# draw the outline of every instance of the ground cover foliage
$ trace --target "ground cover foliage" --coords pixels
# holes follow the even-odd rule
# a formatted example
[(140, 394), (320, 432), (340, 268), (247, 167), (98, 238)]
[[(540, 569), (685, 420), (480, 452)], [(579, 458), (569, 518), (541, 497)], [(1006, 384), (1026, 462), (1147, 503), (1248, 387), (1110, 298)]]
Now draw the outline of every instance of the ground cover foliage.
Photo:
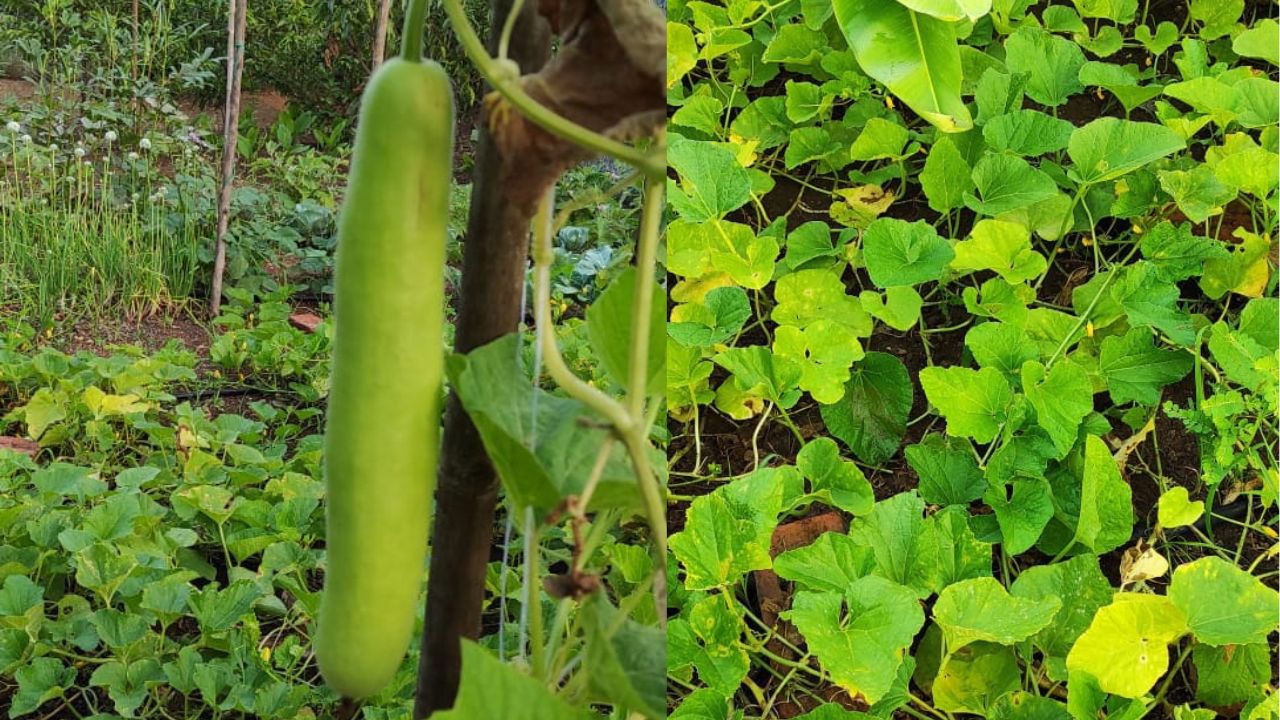
[(671, 106), (669, 268), (672, 276), (668, 363), (673, 505), (668, 674), (672, 718), (1094, 718), (1276, 716), (1276, 427), (1277, 28), (1273, 4), (1248, 2), (854, 0), (758, 2), (672, 2), (668, 27), (668, 98)]

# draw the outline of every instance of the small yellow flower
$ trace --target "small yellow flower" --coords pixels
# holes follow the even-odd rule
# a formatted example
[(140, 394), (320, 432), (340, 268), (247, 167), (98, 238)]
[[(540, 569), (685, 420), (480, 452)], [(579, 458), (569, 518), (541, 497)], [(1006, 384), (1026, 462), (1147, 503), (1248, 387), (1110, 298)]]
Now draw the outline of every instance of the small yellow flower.
[(271, 654), (271, 648), (268, 646), (264, 646), (259, 654), (264, 662), (270, 662)]
[(1094, 337), (1095, 327), (1092, 321), (1088, 321), (1086, 325), (1086, 330), (1087, 336), (1091, 338)]
[(1132, 232), (1136, 235), (1141, 235), (1144, 231), (1143, 227), (1139, 224), (1135, 223), (1132, 227)]
[(1092, 247), (1094, 240), (1093, 236), (1089, 235), (1085, 235), (1083, 239), (1083, 245), (1086, 247)]
[(891, 95), (885, 95), (885, 101), (886, 107), (893, 110), (895, 106), (894, 101)]

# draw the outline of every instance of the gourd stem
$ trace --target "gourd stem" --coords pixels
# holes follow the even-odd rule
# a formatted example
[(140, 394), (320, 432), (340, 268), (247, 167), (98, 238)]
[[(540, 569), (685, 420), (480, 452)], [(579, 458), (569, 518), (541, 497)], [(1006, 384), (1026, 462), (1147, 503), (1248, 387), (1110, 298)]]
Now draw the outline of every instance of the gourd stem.
[(515, 78), (506, 77), (497, 67), (498, 61), (490, 57), (472, 27), (460, 0), (442, 0), (451, 23), (468, 57), (488, 83), (527, 118), (547, 131), (590, 150), (607, 155), (642, 170), (650, 180), (661, 181), (666, 175), (665, 158), (662, 153), (647, 153), (590, 130), (559, 115), (542, 105), (523, 91)]
[(512, 8), (508, 14), (503, 26), (500, 37), (498, 51), (498, 59), (504, 61), (508, 60), (508, 51), (511, 36), (523, 5), (523, 0), (514, 0)]
[(554, 201), (554, 185), (540, 202), (534, 222), (535, 302), (536, 324), (547, 329), (539, 333), (544, 362), (548, 373), (554, 381), (570, 395), (602, 415), (621, 433), (625, 433), (634, 424), (622, 404), (576, 376), (566, 365), (556, 343), (550, 308), (550, 271), (553, 258), (550, 233)]
[(633, 308), (631, 354), (628, 393), (628, 410), (634, 421), (639, 422), (643, 418), (648, 376), (647, 360), (649, 351), (656, 255), (663, 210), (664, 183), (660, 182), (649, 182), (645, 188), (642, 222), (637, 247), (635, 292)]
[(427, 6), (429, 0), (410, 0), (406, 14), (404, 28), (401, 41), (401, 56), (404, 60), (417, 63), (422, 61), (422, 54), (423, 28)]

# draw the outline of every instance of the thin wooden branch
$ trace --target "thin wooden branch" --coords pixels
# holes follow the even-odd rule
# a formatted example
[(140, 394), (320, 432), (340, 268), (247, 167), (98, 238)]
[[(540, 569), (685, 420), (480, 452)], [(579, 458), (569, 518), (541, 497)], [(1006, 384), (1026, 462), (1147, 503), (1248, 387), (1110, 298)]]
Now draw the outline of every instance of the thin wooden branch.
[(377, 70), (385, 59), (385, 51), (392, 0), (379, 0), (379, 6), (377, 22), (375, 28), (374, 40), (371, 67), (371, 73)]
[(221, 307), (223, 282), (226, 260), (226, 235), (229, 227), (231, 196), (236, 162), (238, 138), (238, 124), (241, 101), (241, 85), (244, 61), (247, 14), (247, 0), (228, 0), (228, 23), (227, 90), (224, 112), (223, 160), (218, 208), (215, 258), (210, 297), (210, 316), (217, 316)]

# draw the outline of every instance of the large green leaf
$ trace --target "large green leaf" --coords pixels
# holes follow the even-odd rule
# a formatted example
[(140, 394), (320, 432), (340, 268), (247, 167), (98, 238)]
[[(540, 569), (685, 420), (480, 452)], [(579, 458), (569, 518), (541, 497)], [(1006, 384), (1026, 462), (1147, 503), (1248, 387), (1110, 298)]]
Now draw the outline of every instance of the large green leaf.
[(666, 687), (665, 634), (661, 628), (641, 624), (629, 618), (622, 618), (603, 593), (597, 593), (583, 608), (584, 621), (588, 628), (586, 662), (591, 669), (591, 684), (598, 697), (605, 701), (622, 704), (641, 713), (650, 720), (663, 720), (666, 716)]
[(919, 373), (921, 385), (929, 401), (947, 421), (947, 434), (958, 437), (969, 437), (981, 443), (991, 442), (1006, 419), (1007, 408), (1014, 397), (1008, 382), (998, 369), (991, 368), (973, 369), (954, 366), (950, 367), (927, 367)]
[(1033, 636), (1031, 641), (1049, 657), (1064, 659), (1079, 636), (1085, 631), (1097, 610), (1111, 602), (1114, 592), (1100, 568), (1097, 556), (1082, 554), (1063, 562), (1027, 568), (1020, 573), (1010, 588), (1010, 593), (1014, 596), (1033, 599), (1058, 598), (1062, 604), (1052, 621)]
[(716, 143), (686, 140), (677, 135), (670, 142), (667, 152), (668, 163), (679, 177), (679, 182), (668, 181), (670, 204), (682, 218), (695, 221), (719, 220), (747, 202), (750, 197), (750, 182), (746, 169), (739, 164), (731, 151)]
[(1277, 629), (1277, 608), (1280, 604), (1280, 596), (1248, 572), (1216, 556), (1210, 556), (1179, 566), (1174, 572), (1168, 593), (1170, 601), (1186, 614), (1188, 625), (1199, 641), (1216, 646), (1265, 642), (1268, 635)]
[[(518, 507), (530, 506), (548, 511), (560, 504), (566, 495), (580, 492), (593, 472), (601, 444), (610, 432), (598, 425), (598, 416), (577, 400), (556, 395), (534, 387), (532, 382), (515, 380), (529, 377), (519, 361), (518, 337), (512, 333), (462, 356), (454, 356), (448, 364), (450, 380), (479, 433), (511, 500)], [(591, 502), (593, 506), (640, 509), (642, 504), (633, 469), (624, 450), (616, 445), (608, 457)]]
[[(633, 311), (636, 294), (636, 281), (634, 268), (627, 268), (617, 276), (586, 311), (589, 338), (596, 353), (620, 387), (628, 386), (631, 366)], [(645, 394), (660, 394), (665, 386), (666, 293), (655, 283), (651, 288)]]
[(939, 137), (930, 149), (918, 178), (931, 208), (938, 212), (943, 213), (964, 206), (964, 195), (972, 189), (971, 169), (964, 157), (950, 137), (945, 135)]
[(1091, 184), (1112, 180), (1165, 156), (1183, 149), (1186, 144), (1177, 133), (1162, 125), (1124, 120), (1112, 117), (1097, 118), (1072, 133), (1067, 151), (1074, 164), (1073, 171), (1080, 181)]
[(972, 119), (960, 96), (962, 73), (959, 50), (951, 23), (913, 10), (895, 0), (834, 0), (835, 16), (863, 71), (879, 81), (923, 118), (945, 132), (962, 132), (972, 127)]
[(964, 271), (993, 270), (1011, 285), (1039, 277), (1047, 268), (1047, 262), (1043, 256), (1032, 249), (1029, 231), (1022, 225), (998, 220), (984, 219), (975, 224), (968, 239), (958, 242), (955, 246), (955, 257), (951, 263), (953, 269)]
[(1011, 648), (992, 643), (979, 641), (965, 646), (943, 658), (939, 673), (932, 687), (934, 702), (938, 709), (951, 713), (968, 713), (984, 716), (999, 698), (1020, 687), (1021, 679), (1017, 660)]
[(924, 221), (907, 222), (896, 218), (880, 218), (871, 223), (863, 237), (865, 263), (872, 282), (882, 288), (906, 285), (915, 285), (940, 279), (944, 267), (954, 258), (954, 251), (945, 239), (941, 238), (933, 227)]
[(1122, 477), (1113, 456), (1102, 440), (1093, 434), (1086, 437), (1079, 516), (1074, 537), (1074, 541), (1090, 548), (1095, 554), (1101, 554), (1127, 543), (1131, 537), (1134, 520), (1131, 487)]
[(862, 360), (854, 365), (842, 398), (837, 403), (820, 406), (820, 412), (829, 432), (852, 450), (855, 456), (867, 463), (878, 464), (893, 456), (900, 445), (913, 402), (913, 391), (909, 373), (898, 358), (887, 353), (869, 352)]
[(1027, 73), (1026, 93), (1030, 98), (1043, 105), (1056, 107), (1064, 104), (1070, 96), (1084, 89), (1078, 78), (1079, 69), (1085, 62), (1083, 53), (1075, 43), (1040, 28), (1024, 24), (1005, 40), (1006, 62), (1011, 73)]
[(1058, 191), (1053, 179), (1041, 170), (1034, 168), (1025, 160), (1014, 155), (999, 153), (986, 153), (973, 168), (972, 177), (978, 195), (965, 192), (965, 203), (974, 212), (990, 216), (994, 216), (1028, 207), (1055, 197)]
[(980, 497), (985, 487), (983, 475), (967, 442), (960, 440), (948, 439), (937, 433), (929, 433), (917, 444), (907, 446), (903, 452), (907, 461), (919, 478), (919, 493), (927, 503), (942, 505), (964, 505)]
[(433, 720), (478, 720), (482, 718), (520, 718), (524, 720), (582, 720), (593, 715), (590, 711), (572, 708), (561, 699), (551, 693), (543, 683), (521, 672), (516, 666), (504, 663), (496, 658), (487, 650), (465, 638), (462, 642), (462, 673), (457, 698), (452, 709), (432, 714)]
[(1182, 350), (1159, 349), (1154, 346), (1151, 332), (1142, 328), (1134, 328), (1122, 336), (1111, 336), (1104, 339), (1100, 348), (1098, 365), (1099, 373), (1107, 383), (1111, 398), (1115, 403), (1136, 402), (1146, 405), (1155, 405), (1159, 400), (1161, 388), (1186, 376), (1193, 364), (1191, 356)]
[(1021, 368), (1022, 387), (1027, 398), (1035, 409), (1037, 422), (1053, 441), (1060, 456), (1065, 455), (1075, 444), (1080, 423), (1093, 409), (1093, 390), (1087, 374), (1083, 368), (1071, 362), (1058, 362), (1046, 373), (1043, 365), (1036, 360), (1028, 360)]
[(818, 658), (835, 683), (854, 696), (861, 694), (870, 702), (876, 702), (890, 690), (908, 647), (924, 621), (923, 613), (913, 593), (905, 587), (876, 576), (868, 576), (855, 581), (842, 596), (838, 593), (801, 591), (794, 596), (792, 609), (783, 614), (804, 636), (809, 650)]
[(811, 544), (779, 554), (774, 560), (774, 571), (782, 578), (795, 582), (800, 589), (841, 593), (857, 580), (871, 573), (877, 566), (872, 548), (856, 543), (850, 536), (827, 531)]
[(988, 13), (991, 8), (991, 0), (899, 0), (901, 4), (915, 11), (933, 16), (942, 20), (951, 21), (967, 19), (975, 22)]
[(941, 592), (933, 609), (934, 619), (943, 630), (948, 651), (952, 652), (975, 641), (983, 641), (1006, 645), (1023, 641), (1047, 626), (1063, 604), (1059, 598), (1051, 596), (1036, 598), (1011, 596), (995, 577), (979, 577), (952, 584)]
[(670, 538), (670, 549), (685, 569), (685, 587), (690, 590), (707, 590), (732, 584), (748, 572), (771, 567), (770, 542), (782, 504), (783, 486), (772, 482), (766, 490), (744, 500), (728, 490), (747, 481), (740, 479), (692, 502), (688, 510), (684, 529)]
[(834, 440), (824, 437), (819, 437), (807, 443), (796, 456), (796, 467), (810, 483), (812, 493), (819, 496), (824, 502), (854, 515), (864, 515), (871, 511), (874, 501), (873, 490), (863, 474), (856, 464), (840, 457), (839, 450)]

